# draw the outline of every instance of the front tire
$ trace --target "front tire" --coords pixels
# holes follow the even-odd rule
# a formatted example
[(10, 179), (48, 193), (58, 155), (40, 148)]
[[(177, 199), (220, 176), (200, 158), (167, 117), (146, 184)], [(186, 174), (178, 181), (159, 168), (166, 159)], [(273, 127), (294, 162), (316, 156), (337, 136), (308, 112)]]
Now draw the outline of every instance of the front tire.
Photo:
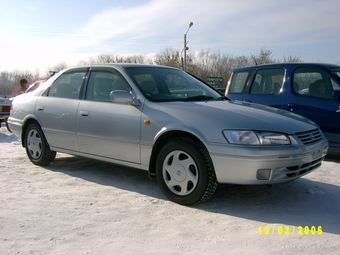
[(213, 195), (218, 185), (210, 155), (202, 144), (190, 138), (185, 137), (181, 137), (169, 141), (161, 150), (157, 158), (156, 169), (157, 180), (162, 191), (168, 199), (179, 204), (186, 205), (191, 205), (205, 202), (208, 199)]
[(25, 147), (28, 157), (33, 164), (40, 165), (47, 165), (54, 161), (54, 160), (56, 156), (56, 152), (55, 151), (51, 151), (46, 139), (39, 125), (35, 124), (30, 124), (27, 128), (25, 134)]

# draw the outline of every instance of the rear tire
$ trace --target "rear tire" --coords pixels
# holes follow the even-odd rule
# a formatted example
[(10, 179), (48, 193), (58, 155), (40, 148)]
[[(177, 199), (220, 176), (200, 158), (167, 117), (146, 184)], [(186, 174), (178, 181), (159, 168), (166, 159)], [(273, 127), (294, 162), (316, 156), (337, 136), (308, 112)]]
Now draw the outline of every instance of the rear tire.
[(25, 147), (28, 157), (33, 164), (40, 165), (47, 165), (54, 161), (54, 160), (56, 156), (56, 152), (55, 151), (51, 151), (46, 139), (39, 125), (38, 125), (34, 123), (28, 126), (26, 130), (24, 140), (25, 138)]
[(168, 199), (182, 205), (191, 205), (205, 202), (207, 200), (213, 195), (218, 185), (213, 166), (209, 153), (202, 144), (188, 137), (183, 137), (179, 138), (176, 138), (168, 142), (161, 150), (158, 156), (156, 164), (156, 172), (158, 183), (162, 191)]

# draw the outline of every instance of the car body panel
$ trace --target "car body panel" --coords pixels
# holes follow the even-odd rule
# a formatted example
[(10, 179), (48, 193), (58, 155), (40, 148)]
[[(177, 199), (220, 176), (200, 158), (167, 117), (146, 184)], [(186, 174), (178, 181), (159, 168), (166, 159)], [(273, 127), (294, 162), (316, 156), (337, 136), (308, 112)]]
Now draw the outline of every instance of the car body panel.
[(35, 108), (35, 113), (40, 123), (43, 128), (46, 138), (49, 144), (56, 148), (68, 148), (71, 150), (77, 151), (78, 150), (76, 133), (77, 135), (77, 124), (78, 110), (79, 100), (73, 99), (53, 98), (53, 104), (51, 104), (51, 98), (47, 97), (37, 97)]
[[(127, 161), (139, 164), (140, 162), (140, 142), (141, 110), (137, 107), (131, 105), (107, 103), (98, 102), (80, 101), (77, 120), (77, 128), (78, 148), (80, 152), (89, 154), (98, 155), (119, 160)], [(98, 127), (98, 123), (104, 123)], [(100, 146), (95, 146), (96, 144), (100, 144)]]

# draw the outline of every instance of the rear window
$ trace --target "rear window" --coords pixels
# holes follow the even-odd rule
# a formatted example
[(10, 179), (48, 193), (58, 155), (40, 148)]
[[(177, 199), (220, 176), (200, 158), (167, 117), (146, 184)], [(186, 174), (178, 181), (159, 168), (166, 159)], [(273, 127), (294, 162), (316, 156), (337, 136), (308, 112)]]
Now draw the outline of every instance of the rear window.
[(243, 90), (246, 84), (250, 71), (247, 71), (243, 72), (237, 72), (233, 73), (233, 75), (232, 79), (228, 93), (233, 94), (237, 94), (242, 93)]
[(56, 79), (51, 86), (49, 90), (48, 95), (50, 97), (57, 97), (62, 98), (75, 99), (79, 98), (80, 87), (81, 87), (84, 78), (86, 73), (85, 71), (74, 71), (70, 72), (66, 72)]

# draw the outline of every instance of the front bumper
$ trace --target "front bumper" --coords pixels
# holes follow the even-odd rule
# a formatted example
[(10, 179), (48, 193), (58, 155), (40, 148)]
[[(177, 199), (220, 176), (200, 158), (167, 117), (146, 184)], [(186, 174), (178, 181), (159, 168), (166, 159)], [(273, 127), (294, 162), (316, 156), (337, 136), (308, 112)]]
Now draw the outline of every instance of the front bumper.
[(290, 182), (320, 167), (328, 149), (328, 143), (326, 139), (316, 144), (306, 147), (292, 146), (282, 146), (281, 148), (234, 146), (230, 145), (228, 146), (214, 145), (209, 147), (210, 154), (214, 165), (217, 179), (219, 183), (224, 183), (248, 185), (271, 184)]

